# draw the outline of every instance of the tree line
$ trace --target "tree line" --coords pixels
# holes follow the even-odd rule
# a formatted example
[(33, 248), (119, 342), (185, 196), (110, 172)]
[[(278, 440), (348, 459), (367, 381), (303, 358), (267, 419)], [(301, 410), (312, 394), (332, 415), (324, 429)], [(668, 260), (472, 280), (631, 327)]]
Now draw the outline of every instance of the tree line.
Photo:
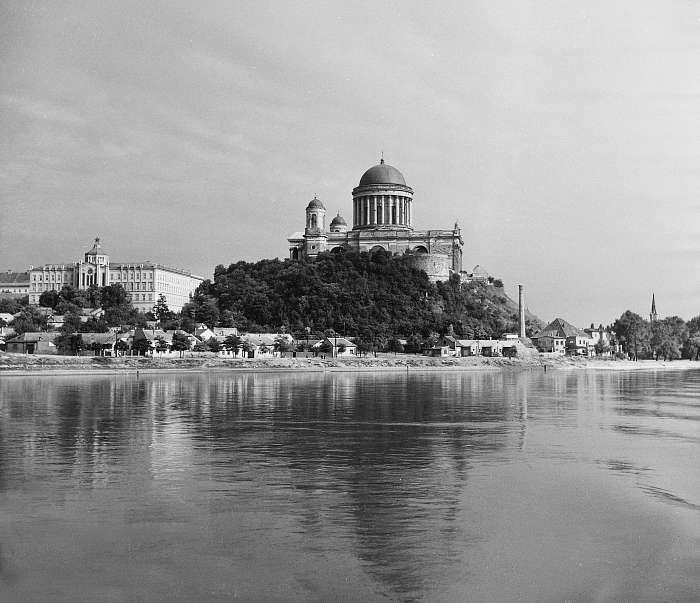
[(698, 360), (700, 356), (700, 316), (696, 316), (687, 322), (676, 315), (652, 322), (644, 319), (639, 315), (627, 309), (615, 322), (612, 326), (618, 341), (622, 345), (624, 353), (629, 357), (635, 359), (657, 359), (672, 360), (680, 358)]

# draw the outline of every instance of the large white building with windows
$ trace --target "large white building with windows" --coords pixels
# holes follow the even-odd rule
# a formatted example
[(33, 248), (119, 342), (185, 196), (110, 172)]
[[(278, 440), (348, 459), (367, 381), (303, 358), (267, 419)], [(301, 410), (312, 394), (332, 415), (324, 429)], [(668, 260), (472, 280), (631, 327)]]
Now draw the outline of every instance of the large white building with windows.
[(424, 270), (432, 280), (446, 280), (452, 273), (461, 273), (463, 242), (459, 226), (455, 224), (453, 229), (414, 230), (413, 192), (398, 169), (384, 163), (383, 158), (380, 163), (368, 169), (352, 192), (353, 204), (352, 209), (353, 225), (350, 231), (345, 220), (339, 213), (326, 228), (326, 207), (317, 197), (311, 200), (306, 208), (306, 224), (304, 232), (293, 233), (288, 239), (291, 259), (314, 258), (321, 252), (347, 249), (372, 252), (381, 248), (390, 253), (411, 253), (414, 265)]
[(69, 285), (79, 290), (85, 290), (94, 285), (101, 286), (121, 284), (129, 294), (134, 308), (150, 312), (161, 294), (164, 295), (169, 308), (173, 311), (179, 311), (188, 302), (203, 278), (192, 274), (186, 271), (149, 262), (111, 262), (106, 250), (101, 246), (100, 238), (96, 238), (92, 248), (84, 254), (84, 259), (71, 263), (53, 263), (31, 268), (29, 272), (29, 303), (38, 306), (40, 296), (44, 291), (53, 290), (60, 291), (64, 285)]

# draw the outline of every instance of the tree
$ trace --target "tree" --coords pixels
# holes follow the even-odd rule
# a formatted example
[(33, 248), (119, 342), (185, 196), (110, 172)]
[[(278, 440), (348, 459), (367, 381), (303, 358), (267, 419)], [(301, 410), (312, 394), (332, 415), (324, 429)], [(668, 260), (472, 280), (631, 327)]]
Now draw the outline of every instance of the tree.
[(90, 317), (87, 321), (81, 323), (79, 330), (82, 332), (93, 332), (104, 333), (109, 331), (109, 327), (103, 317), (97, 318)]
[(80, 315), (75, 312), (69, 312), (64, 315), (64, 320), (63, 324), (60, 329), (63, 333), (74, 333), (80, 331), (81, 323)]
[(184, 352), (190, 349), (190, 343), (186, 333), (176, 332), (173, 335), (171, 346), (171, 350), (180, 352), (180, 357), (182, 357)]
[(422, 349), (422, 343), (419, 337), (414, 334), (407, 339), (407, 344), (405, 347), (405, 351), (411, 353), (420, 353)]
[(637, 314), (627, 310), (614, 322), (613, 329), (628, 356), (636, 360), (640, 354), (645, 355), (650, 348), (649, 325), (642, 317)]
[(233, 352), (234, 356), (238, 356), (238, 352), (241, 347), (242, 342), (240, 337), (234, 334), (233, 334), (226, 337), (223, 344), (225, 349), (229, 351)]
[(162, 323), (165, 320), (171, 318), (172, 314), (167, 304), (167, 301), (164, 294), (160, 294), (158, 299), (156, 303), (153, 308), (153, 313), (157, 320)]
[(66, 355), (78, 355), (84, 346), (82, 337), (79, 333), (63, 331), (55, 338), (54, 342), (61, 354)]
[(655, 321), (651, 326), (651, 348), (656, 359), (673, 360), (681, 357), (681, 350), (685, 345), (688, 338), (688, 329), (684, 321), (680, 317), (675, 316), (665, 318), (659, 321)]
[(25, 301), (23, 301), (13, 298), (0, 298), (0, 312), (6, 313), (13, 314), (13, 315), (19, 312), (23, 309), (28, 306), (28, 297), (24, 297), (21, 299)]
[(127, 307), (131, 305), (129, 295), (125, 288), (120, 284), (114, 284), (112, 285), (108, 285), (102, 288), (100, 297), (101, 307), (106, 310), (109, 308)]
[(155, 339), (155, 350), (160, 353), (163, 353), (167, 351), (169, 346), (168, 345), (167, 341), (161, 336), (160, 336)]
[(183, 307), (181, 315), (191, 317), (195, 322), (207, 324), (210, 328), (216, 326), (219, 322), (220, 313), (217, 304), (216, 299), (211, 296), (203, 294), (197, 290), (191, 302), (188, 303)]
[(274, 347), (275, 351), (280, 352), (287, 352), (292, 351), (293, 347), (293, 342), (292, 342), (282, 335), (278, 335), (275, 340)]
[(610, 347), (602, 338), (594, 345), (595, 352), (597, 356), (602, 356), (610, 352)]
[(36, 332), (45, 330), (47, 325), (46, 317), (33, 307), (25, 307), (14, 320), (12, 323), (12, 327), (14, 328), (16, 335), (21, 335), (26, 332)]
[(358, 354), (360, 356), (366, 355), (367, 353), (371, 351), (372, 347), (371, 341), (363, 338), (357, 338), (355, 342)]
[(700, 359), (700, 333), (696, 333), (689, 337), (685, 344), (683, 349), (683, 353), (684, 357), (689, 359), (696, 360)]
[(219, 352), (221, 348), (221, 344), (220, 343), (216, 337), (211, 337), (206, 343), (208, 350), (212, 352), (217, 353)]
[(84, 296), (86, 300), (88, 306), (94, 308), (101, 308), (101, 301), (102, 287), (93, 284), (85, 291)]
[(325, 354), (332, 354), (334, 350), (334, 346), (333, 345), (328, 339), (324, 339), (319, 348), (320, 351)]
[(396, 338), (391, 338), (388, 343), (388, 347), (389, 351), (394, 352), (395, 356), (398, 353), (404, 353), (404, 347), (400, 340)]
[(55, 290), (47, 290), (42, 293), (39, 298), (39, 305), (43, 307), (49, 307), (55, 309), (61, 299), (59, 293)]
[(138, 355), (145, 355), (149, 353), (152, 349), (150, 340), (144, 335), (142, 330), (137, 330), (134, 336), (132, 343), (132, 350)]

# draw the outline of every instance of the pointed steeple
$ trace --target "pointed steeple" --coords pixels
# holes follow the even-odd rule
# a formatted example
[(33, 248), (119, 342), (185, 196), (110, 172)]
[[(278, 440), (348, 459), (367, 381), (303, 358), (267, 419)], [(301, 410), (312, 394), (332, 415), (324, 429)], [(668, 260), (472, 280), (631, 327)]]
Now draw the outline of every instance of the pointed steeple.
[(652, 322), (653, 323), (657, 321), (658, 317), (655, 301), (655, 295), (656, 294), (652, 293), (652, 300), (650, 316), (650, 322)]

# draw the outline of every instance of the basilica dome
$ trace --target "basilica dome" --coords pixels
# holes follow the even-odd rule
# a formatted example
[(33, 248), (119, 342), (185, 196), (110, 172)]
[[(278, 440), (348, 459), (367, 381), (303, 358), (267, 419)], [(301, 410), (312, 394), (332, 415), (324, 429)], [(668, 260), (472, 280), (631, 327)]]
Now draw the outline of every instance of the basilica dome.
[(385, 164), (382, 158), (380, 164), (374, 166), (368, 169), (362, 176), (358, 186), (364, 186), (382, 184), (396, 184), (406, 186), (405, 180), (400, 171), (392, 166)]
[(347, 224), (344, 218), (339, 214), (331, 220), (331, 227), (336, 226), (347, 226)]
[(314, 197), (309, 203), (307, 207), (307, 210), (314, 209), (321, 209), (325, 211), (325, 207), (321, 201), (318, 198)]

